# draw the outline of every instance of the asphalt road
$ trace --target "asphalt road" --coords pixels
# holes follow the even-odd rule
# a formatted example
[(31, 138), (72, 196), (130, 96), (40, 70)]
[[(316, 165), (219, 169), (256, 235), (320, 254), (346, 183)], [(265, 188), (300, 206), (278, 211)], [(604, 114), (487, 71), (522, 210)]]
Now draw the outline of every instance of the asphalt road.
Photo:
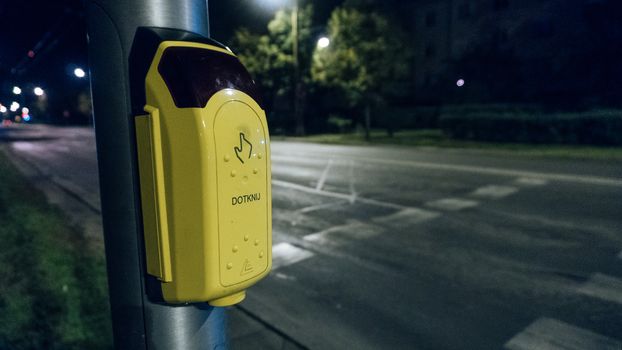
[[(622, 164), (550, 160), (489, 156), (474, 151), (456, 150), (337, 146), (282, 142), (272, 142), (274, 270), (266, 279), (250, 289), (242, 308), (310, 349), (622, 349)], [(97, 207), (97, 174), (92, 131), (82, 128), (42, 128), (5, 139), (16, 154), (50, 173), (55, 179)]]

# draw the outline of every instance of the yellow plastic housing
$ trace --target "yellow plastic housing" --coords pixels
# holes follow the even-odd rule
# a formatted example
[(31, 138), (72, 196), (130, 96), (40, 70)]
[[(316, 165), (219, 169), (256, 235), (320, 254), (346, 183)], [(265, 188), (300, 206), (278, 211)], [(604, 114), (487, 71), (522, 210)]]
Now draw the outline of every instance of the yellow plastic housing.
[(234, 55), (225, 50), (207, 44), (167, 41), (160, 44), (146, 78), (146, 115), (136, 117), (136, 131), (140, 178), (147, 272), (160, 280), (164, 300), (171, 303), (206, 302), (216, 306), (224, 306), (234, 304), (244, 299), (244, 291), (269, 273), (271, 266), (271, 199), (270, 144), (265, 114), (261, 107), (246, 93), (233, 89), (224, 89), (214, 94), (203, 108), (178, 108), (157, 68), (164, 51), (173, 46), (194, 47)]

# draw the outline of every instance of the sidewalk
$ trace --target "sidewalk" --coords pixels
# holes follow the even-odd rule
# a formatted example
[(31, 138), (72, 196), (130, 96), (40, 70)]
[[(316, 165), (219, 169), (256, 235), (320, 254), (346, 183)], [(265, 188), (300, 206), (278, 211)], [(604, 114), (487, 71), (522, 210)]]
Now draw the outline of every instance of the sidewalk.
[[(94, 249), (104, 249), (100, 203), (97, 194), (99, 189), (86, 189), (68, 181), (59, 174), (51, 173), (51, 169), (43, 164), (39, 164), (37, 160), (29, 159), (23, 156), (11, 146), (11, 142), (17, 141), (24, 142), (36, 142), (48, 139), (44, 130), (35, 127), (31, 129), (14, 129), (0, 128), (0, 150), (6, 154), (20, 171), (31, 183), (45, 194), (49, 202), (61, 208), (67, 215), (71, 224), (81, 228)], [(231, 349), (306, 349), (294, 340), (283, 334), (257, 316), (246, 310), (243, 304), (228, 308), (228, 329)]]

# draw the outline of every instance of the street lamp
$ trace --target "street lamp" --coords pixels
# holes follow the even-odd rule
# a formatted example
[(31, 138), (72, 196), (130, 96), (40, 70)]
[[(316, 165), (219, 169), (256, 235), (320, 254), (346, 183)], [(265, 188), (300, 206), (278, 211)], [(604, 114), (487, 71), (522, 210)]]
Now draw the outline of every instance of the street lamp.
[(82, 68), (75, 68), (74, 71), (74, 75), (79, 78), (81, 78), (85, 77), (86, 73), (85, 72)]
[(14, 86), (12, 90), (13, 94), (17, 95), (21, 94), (22, 90), (18, 86)]
[[(299, 18), (299, 0), (293, 0), (293, 5), (291, 17), (292, 33), (292, 51), (294, 70), (294, 74), (293, 78), (294, 82), (294, 118), (296, 122), (296, 135), (304, 135), (304, 121), (301, 108), (300, 106), (303, 92), (303, 88), (300, 80), (299, 63), (299, 30), (298, 26)], [(279, 0), (271, 0), (272, 4)]]
[(44, 90), (43, 89), (39, 87), (35, 87), (33, 91), (36, 96), (42, 96), (44, 94)]
[(327, 37), (322, 37), (318, 39), (317, 44), (318, 48), (323, 49), (329, 46), (330, 44), (330, 39)]

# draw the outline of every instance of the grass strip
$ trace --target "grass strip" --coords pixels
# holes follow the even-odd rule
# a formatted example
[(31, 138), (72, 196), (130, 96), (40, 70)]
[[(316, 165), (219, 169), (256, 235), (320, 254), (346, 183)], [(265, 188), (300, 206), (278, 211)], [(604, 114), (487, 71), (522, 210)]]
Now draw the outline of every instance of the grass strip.
[(95, 252), (90, 248), (79, 230), (67, 224), (67, 219), (58, 208), (48, 204), (45, 197), (21, 176), (4, 154), (0, 152), (0, 243), (0, 328), (0, 349), (107, 349), (112, 347), (111, 325), (109, 315), (108, 293), (103, 252)]
[(351, 145), (386, 145), (419, 147), (452, 148), (465, 149), (495, 155), (506, 155), (528, 157), (569, 159), (576, 160), (591, 160), (618, 161), (622, 160), (622, 147), (607, 147), (549, 144), (491, 143), (487, 142), (467, 141), (455, 140), (448, 137), (439, 129), (421, 129), (417, 130), (407, 130), (395, 132), (393, 137), (389, 137), (385, 131), (379, 130), (373, 130), (371, 134), (371, 141), (366, 141), (362, 133), (332, 134), (323, 134), (300, 137), (291, 137), (273, 136), (272, 140), (294, 141), (332, 144)]

